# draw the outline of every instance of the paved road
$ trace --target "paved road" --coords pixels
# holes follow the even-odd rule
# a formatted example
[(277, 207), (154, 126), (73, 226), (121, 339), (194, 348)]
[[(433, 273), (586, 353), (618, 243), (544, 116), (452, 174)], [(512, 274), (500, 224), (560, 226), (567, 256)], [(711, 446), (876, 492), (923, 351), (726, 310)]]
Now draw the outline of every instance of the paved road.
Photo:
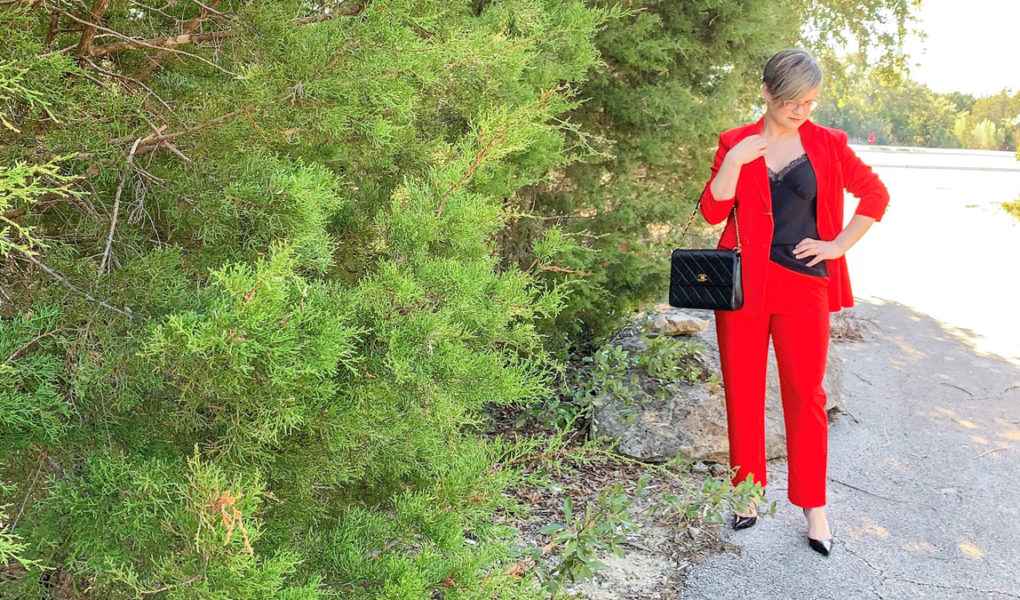
[[(740, 551), (710, 557), (688, 570), (686, 599), (954, 599), (995, 600), (1020, 598), (1020, 315), (1016, 311), (1020, 229), (997, 204), (1020, 196), (1020, 170), (1008, 154), (977, 154), (978, 163), (1007, 170), (957, 170), (944, 167), (948, 153), (895, 152), (858, 147), (860, 157), (876, 167), (894, 197), (888, 213), (847, 256), (859, 305), (850, 311), (866, 324), (864, 341), (842, 345), (849, 412), (831, 425), (827, 514), (836, 540), (832, 555), (826, 559), (807, 548), (803, 515), (786, 500), (786, 461), (770, 461), (768, 498), (777, 501), (777, 518), (763, 518), (750, 530), (722, 533)], [(953, 158), (974, 167), (974, 155)], [(940, 168), (904, 168), (903, 163)]]

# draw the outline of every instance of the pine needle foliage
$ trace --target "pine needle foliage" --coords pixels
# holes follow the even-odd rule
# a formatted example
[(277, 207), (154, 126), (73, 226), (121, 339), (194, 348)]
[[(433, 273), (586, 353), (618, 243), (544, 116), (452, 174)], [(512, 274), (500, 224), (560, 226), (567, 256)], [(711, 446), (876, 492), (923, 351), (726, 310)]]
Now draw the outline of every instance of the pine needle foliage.
[[(504, 520), (523, 511), (502, 492), (523, 476), (508, 467), (524, 447), (481, 437), (485, 405), (529, 404), (552, 394), (565, 350), (612, 329), (631, 307), (665, 288), (663, 233), (685, 215), (705, 174), (716, 131), (751, 113), (759, 64), (778, 47), (795, 42), (805, 22), (871, 24), (844, 0), (778, 3), (557, 0), (203, 0), (15, 0), (0, 2), (0, 508), (0, 596), (17, 600), (66, 598), (525, 599), (542, 597), (534, 575), (516, 570), (515, 532)], [(883, 7), (904, 8), (909, 0), (868, 0), (877, 20)]]
[(576, 244), (553, 228), (534, 242), (542, 257), (527, 268), (502, 266), (497, 250), (517, 190), (584, 156), (589, 135), (575, 132), (562, 116), (581, 105), (575, 90), (597, 64), (596, 32), (622, 12), (556, 0), (463, 3), (384, 0), (360, 3), (294, 1), (35, 0), (0, 3), (0, 207), (4, 220), (0, 292), (0, 473), (0, 506), (25, 508), (0, 539), (4, 598), (393, 598), (541, 598), (534, 576), (513, 571), (515, 531), (501, 517), (522, 512), (502, 491), (521, 476), (505, 465), (523, 448), (481, 437), (486, 404), (526, 404), (549, 395), (556, 365), (534, 323), (560, 311), (567, 290), (535, 281), (536, 275)]

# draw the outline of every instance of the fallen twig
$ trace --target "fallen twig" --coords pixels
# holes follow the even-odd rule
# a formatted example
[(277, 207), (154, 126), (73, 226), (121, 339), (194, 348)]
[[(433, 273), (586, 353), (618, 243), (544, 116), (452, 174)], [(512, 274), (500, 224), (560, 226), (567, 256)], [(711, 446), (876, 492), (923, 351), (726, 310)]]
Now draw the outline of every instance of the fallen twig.
[(951, 383), (945, 382), (938, 382), (942, 385), (949, 386), (964, 392), (968, 394), (972, 399), (974, 396), (974, 394), (968, 390), (960, 386)]
[(880, 498), (890, 501), (902, 503), (906, 501), (900, 499), (892, 498), (875, 493), (842, 481), (830, 476), (829, 478), (830, 480), (855, 490)]
[(1009, 446), (1001, 446), (999, 447), (987, 450), (977, 455), (975, 458), (979, 458), (987, 454), (998, 451), (1006, 449), (1010, 449), (1013, 447)]

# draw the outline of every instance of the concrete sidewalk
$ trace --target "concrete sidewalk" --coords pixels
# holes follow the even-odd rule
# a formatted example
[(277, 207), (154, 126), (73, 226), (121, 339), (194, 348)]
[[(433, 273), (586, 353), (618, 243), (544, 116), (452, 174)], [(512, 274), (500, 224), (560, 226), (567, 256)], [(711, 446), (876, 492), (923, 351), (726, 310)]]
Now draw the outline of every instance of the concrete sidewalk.
[(896, 303), (858, 305), (851, 311), (866, 322), (865, 341), (843, 344), (849, 411), (830, 427), (829, 481), (827, 514), (835, 541), (832, 555), (826, 559), (806, 546), (804, 515), (786, 499), (785, 461), (770, 462), (767, 498), (777, 501), (777, 518), (761, 518), (752, 529), (736, 532), (726, 528), (723, 539), (740, 547), (740, 554), (722, 553), (693, 566), (686, 579), (687, 599), (745, 599), (981, 599), (1020, 598), (1020, 408), (1020, 367), (1011, 361), (978, 353), (968, 341), (950, 332), (935, 320)]

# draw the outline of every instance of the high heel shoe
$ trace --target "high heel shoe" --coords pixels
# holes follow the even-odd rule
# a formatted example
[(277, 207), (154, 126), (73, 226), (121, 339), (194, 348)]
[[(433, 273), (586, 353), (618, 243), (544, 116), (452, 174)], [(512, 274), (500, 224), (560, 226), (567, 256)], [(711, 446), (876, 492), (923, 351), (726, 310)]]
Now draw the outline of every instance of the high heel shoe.
[(757, 515), (751, 516), (741, 516), (737, 514), (734, 514), (732, 526), (734, 530), (739, 530), (748, 528), (754, 525), (757, 519)]
[(736, 530), (745, 529), (753, 526), (756, 522), (757, 516), (744, 517), (739, 515), (734, 515), (733, 524), (733, 529)]
[[(831, 551), (833, 538), (831, 537), (823, 539), (815, 539), (808, 536), (808, 542), (810, 547), (817, 552), (827, 557), (829, 556)], [(803, 507), (803, 512), (807, 517), (807, 509)]]
[(824, 556), (828, 557), (830, 553), (832, 545), (832, 537), (821, 540), (815, 539), (808, 537), (808, 542), (810, 547)]

